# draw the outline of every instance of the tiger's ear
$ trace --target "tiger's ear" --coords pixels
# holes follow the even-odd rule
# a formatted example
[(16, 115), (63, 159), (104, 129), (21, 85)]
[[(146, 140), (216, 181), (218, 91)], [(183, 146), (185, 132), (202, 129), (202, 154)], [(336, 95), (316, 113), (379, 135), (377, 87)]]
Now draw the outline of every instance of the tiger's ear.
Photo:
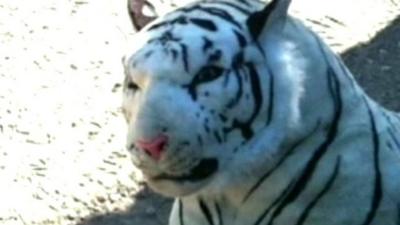
[(146, 5), (146, 0), (128, 0), (128, 2), (127, 6), (129, 15), (135, 31), (139, 31), (145, 26), (152, 21), (158, 17), (158, 16), (154, 10), (150, 6)]
[(282, 29), (288, 15), (288, 10), (291, 0), (273, 0), (261, 10), (251, 14), (247, 20), (247, 25), (250, 32), (254, 40), (264, 39), (261, 36), (267, 35), (267, 32), (273, 32), (277, 29)]

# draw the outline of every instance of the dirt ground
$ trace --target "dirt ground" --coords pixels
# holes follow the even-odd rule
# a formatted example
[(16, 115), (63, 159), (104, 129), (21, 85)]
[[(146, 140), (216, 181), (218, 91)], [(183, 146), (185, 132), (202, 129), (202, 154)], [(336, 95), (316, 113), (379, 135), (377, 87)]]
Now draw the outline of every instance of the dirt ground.
[[(91, 0), (44, 0), (38, 1), (0, 0), (0, 217), (0, 225), (50, 224), (105, 225), (166, 225), (170, 200), (154, 194), (143, 185), (140, 174), (130, 163), (129, 156), (124, 149), (126, 127), (120, 112), (122, 71), (121, 58), (134, 42), (131, 26), (125, 8), (125, 1)], [(400, 111), (400, 3), (395, 0), (355, 0), (353, 5), (345, 7), (345, 0), (322, 3), (317, 0), (308, 0), (306, 4), (296, 0), (292, 11), (326, 39), (344, 58), (368, 93), (379, 102), (392, 109)]]

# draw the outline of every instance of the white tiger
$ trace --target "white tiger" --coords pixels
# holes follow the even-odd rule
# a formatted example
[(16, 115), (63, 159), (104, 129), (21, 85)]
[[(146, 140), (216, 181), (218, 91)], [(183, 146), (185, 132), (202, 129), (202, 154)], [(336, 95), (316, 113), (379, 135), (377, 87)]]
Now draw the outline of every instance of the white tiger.
[(176, 197), (169, 221), (170, 225), (336, 225), (400, 225), (400, 115), (382, 108), (368, 97), (358, 85), (345, 65), (317, 36), (298, 21), (286, 14), (291, 0), (274, 0), (267, 5), (256, 0), (203, 0), (179, 8), (151, 22), (136, 34), (130, 55), (125, 60), (125, 75), (123, 110), (128, 123), (127, 148), (132, 154), (132, 162), (141, 169), (148, 184), (159, 193)]

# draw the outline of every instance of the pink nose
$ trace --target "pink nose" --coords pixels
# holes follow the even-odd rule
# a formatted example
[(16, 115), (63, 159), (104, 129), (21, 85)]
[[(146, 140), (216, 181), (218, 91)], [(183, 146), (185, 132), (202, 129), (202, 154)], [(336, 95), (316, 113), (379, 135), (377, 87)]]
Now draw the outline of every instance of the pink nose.
[(138, 140), (136, 143), (139, 148), (143, 150), (147, 153), (153, 158), (157, 160), (159, 160), (163, 151), (165, 150), (165, 147), (168, 141), (168, 138), (164, 135), (160, 135), (155, 138), (151, 140)]

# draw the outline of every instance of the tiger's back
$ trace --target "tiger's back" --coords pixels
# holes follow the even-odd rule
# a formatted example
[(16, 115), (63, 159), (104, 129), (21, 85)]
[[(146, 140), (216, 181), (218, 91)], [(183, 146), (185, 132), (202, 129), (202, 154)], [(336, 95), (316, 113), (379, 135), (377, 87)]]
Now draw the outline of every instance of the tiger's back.
[[(286, 14), (290, 1), (274, 1), (264, 8), (259, 2), (247, 0), (233, 2), (220, 0), (199, 2), (176, 11), (144, 28), (141, 32), (143, 40), (127, 62), (127, 79), (124, 108), (129, 122), (128, 148), (151, 186), (163, 194), (177, 196), (170, 218), (170, 225), (235, 224), (269, 224), (306, 224), (310, 225), (329, 224), (380, 224), (400, 225), (400, 115), (383, 108), (370, 99), (358, 85), (344, 64), (318, 37), (299, 22)], [(157, 158), (141, 148), (137, 141), (159, 132), (168, 137), (168, 144), (164, 154)], [(129, 82), (139, 82), (140, 92), (129, 93)], [(175, 144), (176, 138), (181, 142), (186, 142), (186, 146)], [(167, 130), (154, 132), (159, 125)], [(154, 116), (163, 111), (162, 117)], [(167, 32), (170, 39), (164, 40)]]

